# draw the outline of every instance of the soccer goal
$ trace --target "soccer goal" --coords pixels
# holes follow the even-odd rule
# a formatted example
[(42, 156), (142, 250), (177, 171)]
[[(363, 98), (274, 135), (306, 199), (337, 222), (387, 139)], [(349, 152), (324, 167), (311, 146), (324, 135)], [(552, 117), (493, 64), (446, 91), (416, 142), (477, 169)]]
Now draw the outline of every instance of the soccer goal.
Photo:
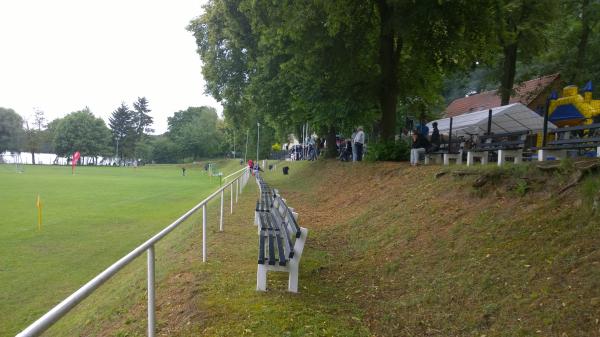
[(13, 170), (17, 173), (23, 173), (24, 171), (23, 163), (21, 157), (20, 153), (4, 153), (0, 154), (0, 164), (4, 164), (0, 166), (0, 167), (11, 170)]

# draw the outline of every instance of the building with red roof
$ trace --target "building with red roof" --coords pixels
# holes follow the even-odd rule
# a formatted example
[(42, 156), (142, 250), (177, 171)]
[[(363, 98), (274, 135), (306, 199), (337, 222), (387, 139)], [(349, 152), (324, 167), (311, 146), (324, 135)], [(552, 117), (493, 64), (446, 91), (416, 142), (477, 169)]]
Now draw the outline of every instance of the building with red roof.
[[(560, 74), (553, 74), (520, 83), (515, 89), (515, 93), (510, 99), (510, 104), (518, 102), (539, 113), (543, 113), (546, 104), (546, 100), (552, 90), (560, 91), (562, 84)], [(467, 113), (489, 109), (500, 106), (501, 99), (496, 89), (456, 99), (449, 104), (445, 112), (445, 117), (455, 117)]]

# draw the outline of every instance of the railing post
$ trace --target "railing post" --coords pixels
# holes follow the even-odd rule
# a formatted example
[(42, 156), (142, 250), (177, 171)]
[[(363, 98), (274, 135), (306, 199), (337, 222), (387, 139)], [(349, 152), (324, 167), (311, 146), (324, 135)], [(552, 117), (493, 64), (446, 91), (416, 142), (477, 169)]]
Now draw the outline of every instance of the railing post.
[(206, 262), (206, 202), (202, 207), (202, 219), (203, 217), (202, 224), (202, 258), (203, 262)]
[(223, 229), (223, 214), (224, 196), (224, 192), (225, 191), (221, 190), (220, 211), (220, 230), (222, 233)]
[(148, 316), (147, 320), (148, 326), (148, 337), (154, 337), (156, 332), (155, 323), (155, 256), (154, 245), (151, 245), (147, 251), (147, 293), (148, 309), (147, 307)]
[(235, 201), (236, 205), (238, 203), (238, 199), (239, 185), (239, 179), (237, 179), (235, 180), (236, 186)]
[(233, 187), (233, 181), (230, 186), (230, 204), (231, 202), (230, 209), (230, 214), (234, 213), (233, 212), (233, 200), (234, 196)]

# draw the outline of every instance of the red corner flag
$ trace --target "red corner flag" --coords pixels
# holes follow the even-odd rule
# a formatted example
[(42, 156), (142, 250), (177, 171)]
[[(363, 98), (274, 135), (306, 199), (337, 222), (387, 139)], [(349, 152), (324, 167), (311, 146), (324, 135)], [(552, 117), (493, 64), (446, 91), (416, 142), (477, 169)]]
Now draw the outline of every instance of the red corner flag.
[(81, 152), (77, 151), (73, 154), (72, 161), (72, 174), (74, 174), (74, 170), (77, 163), (80, 158), (80, 153)]

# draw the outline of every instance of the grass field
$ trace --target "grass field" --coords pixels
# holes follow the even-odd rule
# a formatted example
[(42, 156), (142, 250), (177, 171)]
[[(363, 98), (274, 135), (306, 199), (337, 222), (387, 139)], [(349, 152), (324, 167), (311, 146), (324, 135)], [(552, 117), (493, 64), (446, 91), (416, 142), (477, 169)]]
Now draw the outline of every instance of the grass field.
[[(201, 165), (189, 166), (183, 178), (180, 166), (149, 166), (137, 168), (79, 167), (75, 175), (71, 175), (70, 167), (44, 166), (26, 166), (23, 174), (15, 173), (13, 166), (0, 164), (0, 336), (14, 335), (105, 268), (170, 223), (217, 188), (220, 184), (216, 178), (208, 178)], [(38, 193), (43, 203), (43, 227), (38, 231), (35, 203)], [(219, 162), (221, 170), (227, 174), (241, 168), (237, 162)]]
[[(270, 272), (267, 292), (255, 292), (257, 245), (256, 229), (252, 222), (257, 193), (257, 184), (249, 183), (232, 215), (226, 214), (224, 231), (219, 233), (217, 219), (218, 201), (208, 206), (208, 262), (202, 263), (199, 216), (182, 225), (157, 246), (157, 327), (159, 336), (288, 336), (292, 337), (309, 336), (600, 336), (600, 223), (598, 216), (600, 174), (590, 174), (578, 186), (559, 196), (556, 192), (572, 178), (568, 164), (556, 172), (542, 172), (533, 165), (474, 168), (475, 173), (489, 175), (489, 182), (484, 187), (472, 187), (478, 176), (453, 174), (458, 165), (439, 177), (440, 166), (410, 167), (404, 163), (346, 163), (322, 161), (285, 163), (291, 167), (289, 175), (283, 176), (280, 170), (264, 173), (265, 180), (282, 194), (299, 214), (299, 223), (310, 230), (301, 263), (298, 295), (286, 292), (287, 274)], [(71, 260), (71, 267), (60, 267), (64, 262), (30, 250), (55, 251), (48, 248), (55, 237), (20, 245), (13, 239), (9, 244), (45, 274), (52, 268), (62, 268), (53, 277), (71, 281), (76, 276), (82, 279), (66, 286), (44, 286), (52, 277), (36, 282), (34, 267), (20, 268), (32, 274), (10, 285), (29, 296), (31, 287), (39, 294), (20, 301), (31, 308), (22, 310), (14, 300), (9, 310), (2, 307), (2, 325), (5, 317), (15, 317), (20, 309), (21, 320), (34, 319), (53, 304), (49, 297), (59, 300), (142, 240), (117, 230), (126, 222), (103, 217), (116, 231), (96, 231), (96, 237), (110, 237), (95, 241), (90, 233), (85, 244), (72, 239), (70, 244), (85, 247), (104, 244), (104, 249), (93, 247), (92, 253)], [(145, 258), (141, 258), (118, 274), (48, 331), (44, 336), (104, 336), (129, 337), (146, 336)], [(172, 182), (173, 188), (144, 192), (163, 196), (150, 198), (155, 207), (143, 207), (145, 221), (139, 221), (139, 229), (155, 223), (159, 215), (173, 211), (173, 219), (194, 202), (177, 211), (164, 200), (180, 195), (194, 195), (204, 187), (201, 176), (191, 185)], [(35, 213), (24, 216), (31, 225), (20, 232), (13, 229), (12, 237), (26, 236), (35, 241)], [(149, 184), (161, 184), (161, 179), (178, 181), (179, 176), (166, 177), (174, 167), (154, 175), (149, 167)], [(142, 207), (134, 192), (136, 176), (126, 179), (132, 206)], [(123, 250), (112, 258), (99, 261), (107, 251)], [(126, 217), (116, 197), (112, 196), (113, 207)], [(83, 225), (64, 216), (74, 229)], [(26, 199), (32, 210), (36, 192)], [(64, 240), (59, 249), (74, 251)], [(2, 260), (2, 282), (8, 280)], [(49, 235), (50, 223), (38, 236)], [(187, 203), (185, 199), (169, 202), (174, 205)], [(67, 230), (61, 230), (64, 237), (75, 236)], [(120, 247), (125, 240), (133, 242), (126, 248)], [(35, 262), (39, 259), (48, 259), (47, 265)], [(86, 278), (79, 269), (90, 269)], [(64, 185), (74, 177), (64, 177)], [(85, 205), (78, 199), (70, 202)]]

